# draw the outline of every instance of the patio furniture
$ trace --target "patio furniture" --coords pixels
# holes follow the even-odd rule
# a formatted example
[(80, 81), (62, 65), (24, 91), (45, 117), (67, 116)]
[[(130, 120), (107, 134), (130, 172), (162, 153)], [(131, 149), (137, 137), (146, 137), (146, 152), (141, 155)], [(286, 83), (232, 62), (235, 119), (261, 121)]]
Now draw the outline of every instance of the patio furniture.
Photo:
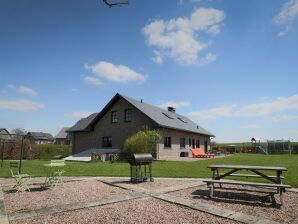
[(44, 168), (45, 166), (47, 169), (47, 176), (44, 185), (44, 187), (47, 187), (52, 188), (56, 186), (64, 184), (63, 183), (63, 174), (65, 171), (64, 172), (65, 161), (63, 160), (51, 160), (49, 164), (44, 164)]
[(215, 154), (211, 154), (205, 153), (204, 149), (200, 148), (192, 148), (191, 150), (193, 157), (206, 158), (210, 158), (215, 156)]
[[(30, 191), (30, 189), (26, 183), (26, 182), (30, 176), (31, 175), (25, 174), (21, 174), (18, 172), (19, 164), (17, 161), (12, 161), (10, 162), (11, 174), (14, 179), (15, 179), (16, 183), (12, 188), (12, 190), (16, 190), (18, 192), (22, 192), (27, 190)], [(13, 169), (14, 169), (18, 170), (14, 172)]]
[(145, 181), (148, 179), (150, 179), (151, 183), (153, 181), (152, 172), (152, 164), (153, 158), (151, 154), (133, 154), (133, 155), (128, 161), (130, 164), (130, 171), (131, 183), (137, 183)]
[[(286, 188), (291, 188), (291, 185), (286, 185), (282, 183), (283, 177), (281, 173), (288, 170), (284, 167), (278, 167), (258, 166), (236, 165), (211, 165), (207, 167), (211, 169), (213, 175), (211, 180), (204, 180), (210, 188), (210, 198), (213, 198), (214, 188), (215, 184), (219, 184), (220, 188), (223, 184), (232, 185), (236, 185), (260, 187), (272, 188), (276, 188), (278, 193), (280, 194), (280, 198), (281, 206), (284, 206), (283, 194)], [(272, 183), (260, 183), (240, 181), (230, 180), (223, 180), (224, 177), (240, 177), (251, 178), (249, 177), (258, 178), (263, 178), (270, 181)], [(255, 174), (247, 174), (239, 173), (235, 174), (236, 172), (244, 170), (254, 173)], [(272, 171), (276, 172), (276, 175), (269, 175), (263, 171)], [(228, 170), (224, 173), (220, 173), (219, 170), (220, 169)]]

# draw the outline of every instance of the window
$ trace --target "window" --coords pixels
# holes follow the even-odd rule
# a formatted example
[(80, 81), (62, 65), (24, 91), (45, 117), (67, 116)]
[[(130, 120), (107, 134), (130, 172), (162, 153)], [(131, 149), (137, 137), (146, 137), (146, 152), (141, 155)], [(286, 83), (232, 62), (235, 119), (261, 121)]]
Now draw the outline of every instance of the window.
[(192, 148), (195, 148), (195, 139), (192, 139)]
[(130, 109), (126, 109), (125, 112), (125, 122), (131, 122), (132, 120), (132, 110)]
[(112, 111), (111, 114), (111, 123), (117, 123), (118, 121), (117, 111)]
[(184, 123), (187, 123), (187, 121), (181, 117), (178, 117), (178, 121), (179, 120)]
[(110, 136), (104, 136), (102, 139), (102, 147), (107, 148), (111, 148), (112, 146), (112, 137)]
[(170, 119), (175, 119), (167, 113), (163, 112), (162, 114), (165, 116)]
[(196, 148), (200, 148), (200, 140), (198, 138), (196, 141)]
[(164, 148), (171, 148), (171, 137), (164, 137)]
[(185, 148), (185, 138), (180, 138), (180, 148)]
[(191, 138), (189, 138), (189, 147), (191, 147)]

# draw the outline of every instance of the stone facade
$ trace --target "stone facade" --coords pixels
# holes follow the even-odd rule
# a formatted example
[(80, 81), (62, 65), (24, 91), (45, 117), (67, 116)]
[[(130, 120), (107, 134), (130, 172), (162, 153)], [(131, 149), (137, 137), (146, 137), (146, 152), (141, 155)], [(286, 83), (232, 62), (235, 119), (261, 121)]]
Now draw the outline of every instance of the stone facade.
[[(181, 152), (184, 153), (188, 153), (188, 157), (192, 157), (192, 155), (190, 149), (193, 148), (202, 148), (206, 150), (207, 152), (210, 148), (210, 137), (208, 136), (193, 133), (176, 130), (170, 129), (160, 129), (160, 132), (162, 136), (162, 138), (159, 144), (158, 145), (158, 159), (163, 159), (179, 157), (181, 156)], [(171, 147), (164, 147), (164, 138), (166, 137), (170, 137), (171, 139)], [(181, 137), (185, 139), (185, 149), (184, 147), (180, 147), (180, 141)], [(199, 143), (199, 145), (196, 144)], [(193, 144), (194, 141), (194, 146)], [(206, 148), (205, 146), (206, 143)]]
[[(73, 132), (73, 154), (92, 148), (105, 148), (103, 145), (103, 137), (112, 137), (112, 144), (111, 149), (122, 149), (126, 139), (137, 132), (147, 127), (151, 129), (158, 129), (162, 136), (160, 143), (157, 146), (157, 159), (166, 159), (172, 157), (172, 158), (181, 156), (181, 152), (186, 152), (191, 157), (191, 153), (190, 148), (193, 147), (189, 145), (189, 139), (191, 139), (191, 144), (194, 138), (195, 145), (199, 139), (201, 149), (204, 148), (206, 152), (210, 144), (210, 137), (208, 136), (198, 134), (184, 131), (172, 129), (162, 128), (139, 110), (124, 99), (120, 98), (107, 110), (101, 118), (96, 121), (91, 131)], [(125, 122), (125, 109), (132, 109), (132, 122)], [(171, 137), (171, 148), (165, 148), (164, 146), (164, 137)], [(111, 123), (111, 115), (112, 111), (117, 111), (117, 123)], [(180, 148), (180, 138), (185, 138), (185, 148)]]
[[(91, 148), (104, 148), (102, 141), (103, 137), (112, 137), (112, 149), (122, 149), (125, 140), (132, 135), (147, 126), (149, 128), (154, 128), (154, 123), (145, 115), (133, 107), (133, 106), (123, 99), (119, 99), (103, 116), (100, 120), (98, 120), (94, 127), (94, 130), (90, 132), (75, 132), (73, 135), (73, 153), (77, 153)], [(132, 110), (132, 122), (125, 122), (124, 117), (124, 112), (127, 108)], [(111, 123), (111, 111), (117, 111), (118, 123)]]

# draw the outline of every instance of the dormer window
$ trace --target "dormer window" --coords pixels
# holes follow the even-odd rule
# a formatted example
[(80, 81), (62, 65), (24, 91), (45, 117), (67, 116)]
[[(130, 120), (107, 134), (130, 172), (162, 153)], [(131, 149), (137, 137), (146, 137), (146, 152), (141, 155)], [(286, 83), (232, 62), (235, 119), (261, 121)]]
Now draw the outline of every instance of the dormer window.
[(178, 117), (178, 121), (179, 120), (184, 123), (187, 123), (187, 121), (181, 117)]
[(167, 113), (163, 112), (162, 114), (165, 116), (170, 119), (175, 119)]
[(111, 123), (117, 123), (118, 121), (117, 111), (112, 111), (111, 114)]

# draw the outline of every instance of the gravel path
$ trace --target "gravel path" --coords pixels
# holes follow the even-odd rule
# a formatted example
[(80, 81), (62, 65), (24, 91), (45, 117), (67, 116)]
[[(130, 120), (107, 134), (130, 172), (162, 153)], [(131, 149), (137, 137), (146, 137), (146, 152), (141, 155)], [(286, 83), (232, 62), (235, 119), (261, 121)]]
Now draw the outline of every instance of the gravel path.
[(201, 212), (179, 206), (156, 199), (150, 198), (137, 200), (98, 207), (91, 208), (56, 214), (49, 216), (44, 216), (11, 222), (11, 224), (34, 224), (38, 223), (57, 224), (78, 223), (82, 224), (97, 223), (114, 223), (118, 224), (123, 223), (128, 224), (132, 223), (145, 224), (150, 224), (161, 223), (165, 224), (192, 223), (215, 223), (213, 224), (238, 223), (231, 220), (221, 218)]
[[(214, 199), (212, 200), (209, 199), (209, 189), (205, 186), (197, 187), (179, 191), (170, 193), (170, 195), (174, 195), (180, 197), (214, 205), (236, 211), (251, 215), (258, 216), (279, 222), (290, 223), (295, 220), (298, 216), (298, 193), (286, 192), (284, 196), (284, 202), (285, 206), (281, 209), (273, 206), (272, 202), (272, 198), (269, 196), (268, 192), (276, 193), (276, 191), (272, 190), (250, 187), (244, 186), (246, 187), (236, 186), (231, 185), (227, 188), (215, 188), (214, 195)], [(274, 198), (279, 206), (280, 200), (279, 194), (275, 194)], [(246, 189), (242, 191), (237, 191), (237, 189)]]
[[(198, 181), (196, 180), (186, 180), (188, 181), (182, 180), (170, 180), (154, 179), (154, 181), (152, 182), (148, 181), (140, 183), (134, 184), (134, 186), (139, 187), (150, 190), (156, 190), (162, 188), (170, 187), (172, 186), (183, 185), (187, 183), (196, 182)], [(127, 184), (131, 184), (130, 181), (124, 181), (121, 183)]]
[(58, 205), (73, 203), (75, 202), (92, 200), (118, 195), (128, 194), (130, 191), (108, 185), (95, 180), (90, 180), (88, 181), (81, 181), (67, 182), (62, 185), (64, 186), (58, 186), (52, 189), (43, 189), (39, 187), (31, 188), (31, 192), (12, 193), (9, 191), (4, 191), (4, 196), (6, 207), (7, 212), (26, 211), (36, 210), (36, 209)]

